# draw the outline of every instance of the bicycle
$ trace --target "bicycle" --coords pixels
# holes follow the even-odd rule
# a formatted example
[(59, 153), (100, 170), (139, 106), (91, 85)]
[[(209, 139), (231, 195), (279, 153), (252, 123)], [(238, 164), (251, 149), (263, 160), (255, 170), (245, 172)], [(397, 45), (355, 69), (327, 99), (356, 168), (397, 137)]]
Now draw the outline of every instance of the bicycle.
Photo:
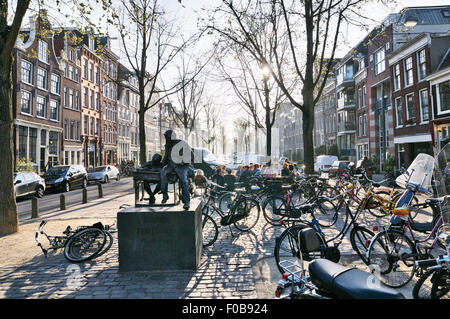
[[(319, 205), (317, 202), (311, 205), (305, 205), (298, 208), (291, 208), (289, 211), (293, 219), (287, 221), (293, 221), (294, 225), (287, 228), (276, 240), (274, 254), (278, 269), (282, 271), (279, 265), (281, 251), (285, 252), (283, 257), (291, 256), (290, 257), (298, 258), (298, 249), (295, 239), (299, 231), (303, 229), (305, 224), (314, 229), (320, 236), (322, 242), (321, 247), (324, 248), (328, 247), (328, 243), (332, 241), (336, 250), (338, 249), (343, 239), (349, 231), (351, 226), (353, 226), (350, 233), (350, 242), (352, 247), (363, 262), (367, 264), (368, 262), (365, 256), (366, 248), (366, 243), (375, 235), (371, 230), (359, 225), (356, 221), (360, 213), (359, 209), (354, 216), (349, 209), (350, 203), (346, 203), (347, 214), (351, 217), (352, 221), (347, 226), (341, 234), (339, 240), (333, 241), (339, 237), (339, 235), (329, 239), (323, 230), (325, 229), (315, 217), (313, 213), (312, 214), (313, 209)], [(312, 215), (312, 220), (310, 221), (297, 219), (306, 214)], [(319, 256), (323, 259), (326, 250), (322, 249), (324, 253)], [(299, 226), (294, 224), (299, 221), (303, 224)]]
[[(207, 183), (205, 193), (202, 200), (203, 204), (202, 211), (203, 217), (202, 222), (203, 231), (207, 226), (207, 237), (211, 239), (206, 243), (208, 247), (214, 243), (218, 236), (218, 225), (211, 215), (216, 212), (220, 217), (220, 226), (229, 226), (232, 236), (234, 236), (231, 226), (232, 224), (239, 230), (243, 232), (249, 231), (251, 229), (256, 225), (259, 219), (260, 211), (259, 203), (255, 199), (251, 198), (242, 191), (237, 191), (237, 196), (230, 208), (229, 212), (225, 213), (220, 210), (215, 204), (216, 198), (211, 194), (211, 190), (214, 186), (211, 185), (211, 183)], [(212, 231), (212, 234), (208, 233)]]
[[(45, 220), (41, 222), (35, 235), (35, 240), (47, 259), (48, 250), (56, 250), (62, 248), (64, 249), (64, 255), (66, 259), (72, 262), (82, 262), (103, 255), (112, 246), (113, 238), (110, 232), (111, 226), (108, 225), (104, 226), (101, 222), (91, 225), (93, 226), (81, 226), (74, 230), (69, 225), (63, 232), (63, 236), (52, 236), (47, 234), (43, 229), (47, 222)], [(50, 248), (44, 248), (38, 239), (39, 234), (45, 235), (50, 244)]]
[(401, 293), (386, 287), (367, 285), (371, 280), (371, 275), (361, 270), (354, 268), (353, 269), (342, 266), (332, 261), (324, 259), (317, 259), (308, 264), (308, 271), (304, 266), (304, 253), (313, 250), (320, 249), (320, 242), (317, 238), (317, 232), (311, 232), (310, 228), (305, 228), (300, 230), (295, 239), (296, 244), (299, 249), (300, 264), (294, 261), (288, 260), (284, 260), (280, 262), (283, 279), (280, 280), (275, 292), (276, 298), (289, 298), (293, 299), (314, 298), (320, 299), (337, 298), (355, 299), (370, 298), (397, 299), (403, 299), (404, 297)]
[[(410, 206), (406, 206), (411, 202), (411, 196), (418, 190), (418, 186), (413, 184), (408, 184), (408, 190), (398, 201), (406, 205), (399, 204), (399, 208), (392, 209), (392, 216), (389, 227), (384, 227), (370, 242), (367, 251), (367, 257), (370, 264), (375, 265), (378, 269), (380, 280), (386, 285), (392, 287), (401, 287), (407, 284), (413, 277), (417, 270), (417, 265), (414, 261), (432, 258), (431, 252), (437, 246), (446, 247), (439, 239), (439, 229), (443, 223), (443, 219), (440, 213), (440, 205), (442, 199), (432, 198), (427, 199), (424, 203), (431, 207), (433, 212), (433, 222), (423, 224), (414, 222), (409, 216), (410, 210)], [(426, 232), (431, 231), (425, 239), (420, 240), (415, 237), (414, 231)], [(424, 243), (430, 242), (428, 241), (433, 240), (431, 244), (427, 246), (421, 247)]]

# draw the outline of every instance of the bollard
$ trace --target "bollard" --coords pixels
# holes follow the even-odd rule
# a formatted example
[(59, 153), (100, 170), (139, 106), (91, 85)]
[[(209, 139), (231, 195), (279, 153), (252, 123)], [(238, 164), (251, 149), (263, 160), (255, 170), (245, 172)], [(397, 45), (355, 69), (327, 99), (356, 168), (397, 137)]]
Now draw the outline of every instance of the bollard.
[(103, 188), (101, 183), (98, 183), (98, 198), (103, 198)]
[(39, 213), (38, 202), (38, 198), (34, 197), (32, 199), (32, 213), (31, 218), (38, 218), (39, 216), (38, 211)]
[(60, 210), (66, 210), (66, 199), (64, 194), (61, 194), (60, 197)]
[(82, 190), (82, 203), (84, 204), (88, 202), (87, 194), (87, 190), (88, 189), (84, 188)]

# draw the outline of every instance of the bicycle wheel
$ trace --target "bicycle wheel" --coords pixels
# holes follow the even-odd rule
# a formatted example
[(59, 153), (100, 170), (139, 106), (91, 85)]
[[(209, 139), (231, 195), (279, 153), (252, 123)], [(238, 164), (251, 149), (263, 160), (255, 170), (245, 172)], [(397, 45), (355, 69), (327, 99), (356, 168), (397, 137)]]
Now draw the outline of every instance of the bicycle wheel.
[(67, 242), (64, 248), (64, 255), (69, 261), (76, 262), (80, 262), (88, 260), (94, 257), (102, 250), (105, 245), (106, 241), (106, 235), (104, 231), (100, 229), (96, 228), (86, 228), (74, 234)]
[(368, 252), (368, 244), (370, 240), (375, 234), (368, 229), (361, 226), (354, 226), (350, 233), (350, 240), (352, 247), (363, 262), (368, 266), (367, 250)]
[(328, 199), (324, 197), (319, 197), (316, 202), (317, 206), (312, 210), (312, 214), (317, 220), (320, 226), (327, 228), (333, 226), (336, 222), (338, 218), (338, 212), (333, 202)]
[(106, 242), (104, 246), (100, 252), (98, 253), (97, 253), (96, 257), (98, 257), (102, 255), (108, 251), (111, 247), (113, 243), (113, 239), (112, 234), (108, 231), (104, 230), (104, 231), (106, 235)]
[(236, 228), (241, 231), (248, 231), (254, 227), (257, 223), (259, 219), (260, 211), (259, 203), (256, 200), (246, 197), (238, 201), (235, 208), (231, 213), (233, 214), (233, 222)]
[(390, 287), (397, 288), (406, 285), (412, 278), (416, 269), (415, 261), (416, 257), (414, 257), (416, 252), (414, 245), (409, 238), (405, 236), (402, 232), (394, 230), (387, 230), (379, 233), (374, 237), (369, 246), (368, 253), (368, 264), (374, 267), (375, 274), (378, 276), (381, 282)]
[(263, 215), (266, 221), (270, 224), (274, 226), (281, 226), (280, 222), (284, 217), (283, 215), (287, 214), (287, 209), (285, 199), (281, 196), (270, 196), (265, 202), (263, 206)]
[(236, 194), (232, 193), (224, 193), (219, 197), (217, 201), (217, 205), (219, 210), (224, 213), (228, 213), (233, 203), (236, 198)]
[[(285, 273), (284, 272), (280, 265), (280, 261), (290, 260), (293, 262), (300, 260), (300, 250), (298, 246), (298, 235), (301, 230), (305, 228), (310, 227), (306, 224), (297, 224), (285, 229), (280, 236), (276, 238), (276, 243), (274, 251), (274, 254), (277, 267), (281, 274)], [(303, 260), (306, 261), (312, 261), (312, 260), (325, 257), (325, 254), (323, 250), (318, 250), (320, 251), (302, 253)], [(326, 248), (327, 244), (324, 238), (320, 235), (318, 236), (322, 239), (320, 244), (321, 248)]]
[[(375, 196), (372, 196), (369, 200), (366, 208), (369, 213), (375, 217), (381, 218), (382, 217), (388, 216), (390, 213), (389, 209), (391, 205), (388, 203), (392, 200), (391, 197), (390, 192), (382, 190), (381, 190), (374, 192)], [(381, 202), (389, 206), (388, 209), (385, 208), (381, 203)], [(382, 199), (377, 199), (376, 197), (380, 197)]]
[(433, 281), (436, 274), (436, 269), (431, 269), (427, 271), (419, 278), (419, 279), (414, 286), (412, 293), (413, 298), (416, 299), (430, 299), (431, 297), (431, 290)]
[(436, 275), (431, 290), (431, 299), (450, 299), (450, 278), (449, 273), (450, 275), (449, 269), (440, 269)]
[(212, 217), (207, 214), (203, 213), (202, 214), (202, 231), (203, 243), (203, 247), (207, 247), (211, 245), (217, 240), (218, 234), (218, 227), (216, 223)]

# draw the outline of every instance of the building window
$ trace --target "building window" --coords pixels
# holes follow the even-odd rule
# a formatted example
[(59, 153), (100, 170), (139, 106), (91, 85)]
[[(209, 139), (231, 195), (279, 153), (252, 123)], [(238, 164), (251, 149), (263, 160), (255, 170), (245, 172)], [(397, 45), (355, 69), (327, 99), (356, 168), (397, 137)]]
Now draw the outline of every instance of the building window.
[(41, 61), (45, 63), (48, 63), (48, 46), (47, 42), (43, 41), (44, 40), (39, 40), (38, 51), (38, 57), (39, 61)]
[(80, 96), (79, 91), (75, 91), (75, 109), (78, 110), (80, 109)]
[(84, 105), (87, 109), (89, 106), (88, 90), (88, 88), (84, 88)]
[(73, 140), (75, 139), (75, 121), (71, 120), (70, 123), (70, 139)]
[(18, 154), (20, 159), (23, 158), (28, 158), (28, 151), (27, 153), (28, 147), (28, 127), (20, 126), (19, 127), (19, 145)]
[(54, 131), (50, 131), (49, 134), (49, 154), (58, 156), (58, 147), (59, 133)]
[(84, 71), (83, 78), (87, 80), (88, 78), (88, 61), (86, 60), (84, 60)]
[(90, 108), (93, 109), (94, 109), (94, 93), (91, 89), (90, 91)]
[(30, 92), (26, 91), (22, 91), (21, 94), (21, 113), (32, 115), (32, 96)]
[(22, 60), (21, 65), (21, 70), (22, 82), (32, 85), (33, 79), (33, 65), (30, 63), (24, 60)]
[(37, 77), (37, 86), (42, 89), (47, 90), (48, 86), (47, 74), (47, 70), (41, 69), (43, 68), (38, 68)]
[(428, 92), (427, 90), (423, 90), (419, 92), (420, 107), (421, 115), (421, 121), (424, 122), (428, 122), (429, 120), (429, 109), (428, 96)]
[(80, 123), (81, 122), (77, 121), (76, 134), (76, 138), (79, 142), (80, 138), (81, 131), (80, 128)]
[(58, 101), (54, 100), (50, 100), (50, 119), (55, 120), (57, 121), (59, 118), (59, 105)]
[(39, 117), (45, 118), (46, 101), (44, 97), (40, 96), (37, 96), (36, 99), (36, 116)]
[(67, 140), (69, 139), (68, 128), (68, 121), (66, 118), (64, 121), (64, 139)]
[(91, 117), (90, 120), (90, 135), (93, 136), (94, 136), (95, 124), (95, 119)]
[(51, 74), (51, 93), (58, 94), (59, 96), (60, 92), (60, 85), (61, 81), (60, 80), (60, 76), (55, 74)]
[(74, 70), (73, 66), (69, 66), (69, 77), (71, 80), (75, 80), (74, 71)]
[(99, 93), (95, 93), (96, 98), (95, 101), (95, 108), (98, 112), (99, 111), (100, 101), (100, 95)]
[(74, 99), (74, 94), (73, 89), (69, 89), (69, 108), (73, 109), (74, 107), (73, 103)]
[(95, 74), (96, 84), (99, 85), (100, 85), (100, 69), (97, 65), (95, 69)]
[(37, 146), (37, 129), (35, 128), (31, 128), (30, 126), (29, 131), (29, 157), (32, 163), (36, 163), (37, 161), (36, 154), (37, 154), (36, 150)]
[(406, 103), (406, 124), (414, 124), (416, 117), (416, 111), (415, 107), (414, 94), (408, 94), (410, 95), (406, 95), (405, 99)]
[(92, 82), (94, 82), (94, 66), (91, 62), (90, 67), (90, 79), (88, 79)]
[(400, 69), (400, 64), (396, 64), (393, 69), (394, 77), (394, 90), (396, 91), (400, 89), (401, 87)]
[(395, 126), (399, 127), (403, 125), (402, 105), (402, 101), (400, 97), (395, 99), (396, 115), (397, 125)]
[(100, 126), (100, 119), (96, 119), (96, 130), (95, 135), (98, 136), (99, 136)]
[(384, 71), (385, 71), (385, 51), (384, 46), (382, 49), (378, 50), (375, 54), (375, 74), (377, 75)]
[(418, 67), (418, 77), (419, 81), (423, 80), (426, 76), (427, 75), (426, 70), (426, 63), (425, 48), (417, 53)]
[(438, 98), (439, 107), (438, 108), (439, 113), (444, 112), (448, 112), (450, 109), (450, 80), (446, 80), (448, 81), (441, 83), (437, 86), (438, 92), (437, 94)]
[(87, 137), (89, 130), (89, 119), (87, 115), (85, 115), (84, 118), (84, 135), (86, 135)]
[(410, 58), (405, 59), (404, 63), (405, 71), (405, 86), (409, 86), (413, 84), (413, 68), (412, 57), (408, 57)]

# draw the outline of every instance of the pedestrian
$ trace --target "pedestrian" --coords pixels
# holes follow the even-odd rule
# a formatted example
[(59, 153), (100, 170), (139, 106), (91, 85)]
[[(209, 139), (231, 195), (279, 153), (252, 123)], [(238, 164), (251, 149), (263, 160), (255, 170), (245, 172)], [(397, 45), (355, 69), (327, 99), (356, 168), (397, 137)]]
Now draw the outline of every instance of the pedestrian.
[(285, 162), (283, 165), (281, 172), (281, 176), (284, 177), (288, 177), (290, 176), (290, 172), (289, 168), (288, 163)]
[(231, 191), (233, 191), (235, 187), (236, 179), (236, 177), (233, 173), (232, 175), (232, 170), (228, 168), (226, 171), (228, 173), (224, 175), (224, 181), (226, 189), (226, 190)]
[(224, 179), (224, 175), (223, 171), (221, 167), (217, 167), (216, 170), (215, 174), (212, 176), (211, 180), (215, 183), (221, 186), (224, 186), (225, 184)]

